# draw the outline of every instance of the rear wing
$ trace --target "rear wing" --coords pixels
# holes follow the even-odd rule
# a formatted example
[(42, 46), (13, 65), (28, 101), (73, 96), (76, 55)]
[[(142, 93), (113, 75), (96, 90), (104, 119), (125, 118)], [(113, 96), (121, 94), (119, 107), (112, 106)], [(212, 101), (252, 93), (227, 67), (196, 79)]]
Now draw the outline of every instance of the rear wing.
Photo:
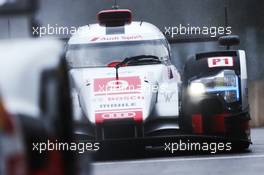
[(167, 35), (164, 33), (165, 36), (170, 44), (185, 43), (203, 42), (215, 42), (219, 40), (217, 39), (223, 35), (219, 36), (221, 35), (219, 35), (215, 37), (213, 37), (202, 35), (179, 35), (176, 37), (172, 37), (171, 35)]

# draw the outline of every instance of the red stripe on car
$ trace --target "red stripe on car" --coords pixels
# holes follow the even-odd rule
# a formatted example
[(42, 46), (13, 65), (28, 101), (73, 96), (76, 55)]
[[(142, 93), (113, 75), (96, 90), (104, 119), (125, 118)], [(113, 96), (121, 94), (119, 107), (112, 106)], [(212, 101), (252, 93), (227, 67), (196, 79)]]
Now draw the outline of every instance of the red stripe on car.
[(216, 114), (218, 115), (214, 115), (213, 118), (212, 123), (213, 121), (212, 128), (213, 133), (224, 133), (226, 132), (225, 121), (225, 117), (229, 116), (227, 115), (229, 114)]
[(9, 134), (15, 133), (14, 132), (14, 127), (15, 129), (13, 121), (10, 117), (6, 110), (5, 110), (4, 106), (1, 102), (0, 100), (0, 131), (1, 129), (5, 132)]
[(192, 115), (192, 124), (193, 132), (196, 134), (202, 134), (203, 132), (203, 126), (202, 115), (200, 114), (196, 114)]

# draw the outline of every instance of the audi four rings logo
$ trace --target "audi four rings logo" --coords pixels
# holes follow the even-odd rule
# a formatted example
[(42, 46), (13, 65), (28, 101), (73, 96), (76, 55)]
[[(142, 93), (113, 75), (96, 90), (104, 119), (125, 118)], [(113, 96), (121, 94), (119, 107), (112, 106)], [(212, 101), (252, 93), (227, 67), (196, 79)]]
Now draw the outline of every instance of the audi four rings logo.
[(107, 119), (118, 119), (129, 118), (133, 118), (137, 115), (136, 114), (135, 112), (123, 112), (121, 113), (110, 113), (102, 114), (102, 118)]
[(129, 85), (127, 81), (123, 80), (112, 80), (114, 81), (110, 81), (107, 83), (107, 87), (113, 89), (126, 89)]

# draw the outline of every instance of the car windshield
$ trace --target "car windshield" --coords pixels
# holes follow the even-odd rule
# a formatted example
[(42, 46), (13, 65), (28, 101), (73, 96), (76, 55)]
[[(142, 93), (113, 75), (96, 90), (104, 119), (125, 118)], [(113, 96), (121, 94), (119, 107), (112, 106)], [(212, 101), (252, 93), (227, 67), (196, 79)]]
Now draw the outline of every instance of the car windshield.
[[(152, 55), (157, 57), (161, 60), (167, 60), (169, 56), (169, 52), (165, 40), (148, 40), (146, 41), (133, 41), (111, 42), (104, 43), (86, 44), (72, 44), (68, 45), (66, 56), (68, 64), (70, 68), (74, 68), (97, 67), (102, 67), (106, 66), (110, 63), (115, 62), (122, 62), (125, 58), (132, 57), (140, 55)], [(149, 61), (148, 64), (152, 64)]]

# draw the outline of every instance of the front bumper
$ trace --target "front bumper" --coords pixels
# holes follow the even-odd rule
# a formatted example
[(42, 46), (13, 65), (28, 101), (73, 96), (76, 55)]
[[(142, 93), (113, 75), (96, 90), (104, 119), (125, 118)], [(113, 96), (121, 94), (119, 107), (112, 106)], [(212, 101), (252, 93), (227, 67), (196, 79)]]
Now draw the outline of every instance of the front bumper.
[(181, 125), (177, 119), (171, 120), (160, 120), (150, 121), (143, 123), (136, 123), (132, 121), (127, 120), (115, 122), (117, 121), (110, 122), (101, 124), (93, 125), (90, 123), (82, 123), (76, 126), (75, 132), (78, 136), (86, 138), (90, 137), (90, 140), (113, 140), (132, 139), (136, 139), (154, 137), (181, 136), (188, 135), (193, 137), (208, 136), (208, 137), (233, 138), (243, 140), (250, 140), (250, 131), (249, 124), (250, 118), (248, 112), (244, 112), (231, 115), (215, 115), (210, 117), (201, 115), (197, 116), (193, 116), (192, 121), (192, 131), (186, 131)]
[[(251, 141), (249, 137), (242, 137), (239, 135), (229, 135), (231, 136), (226, 135), (214, 134), (216, 135), (208, 134), (188, 134), (181, 130), (176, 130), (167, 132), (162, 130), (163, 131), (153, 133), (150, 135), (138, 135), (134, 137), (112, 138), (104, 138), (100, 137), (91, 139), (92, 138), (87, 138), (87, 135), (78, 135), (78, 140), (83, 141), (91, 140), (89, 141), (100, 143), (100, 151), (107, 153), (112, 152), (119, 152), (120, 150), (124, 150), (128, 152), (142, 152), (147, 150), (162, 151), (162, 152), (171, 151), (166, 149), (166, 145), (171, 144), (169, 145), (181, 144), (179, 143), (188, 144), (202, 144), (206, 143), (211, 144), (223, 144), (225, 145), (229, 143), (232, 145), (232, 150), (237, 150), (235, 149), (243, 150), (249, 147)], [(185, 150), (188, 152), (203, 152), (203, 150)]]

